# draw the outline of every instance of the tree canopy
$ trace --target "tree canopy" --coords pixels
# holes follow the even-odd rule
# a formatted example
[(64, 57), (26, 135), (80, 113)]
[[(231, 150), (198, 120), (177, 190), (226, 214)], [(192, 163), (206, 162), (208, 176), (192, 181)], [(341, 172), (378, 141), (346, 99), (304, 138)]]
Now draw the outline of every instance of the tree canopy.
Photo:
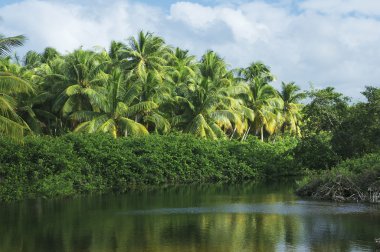
[[(170, 132), (182, 132), (205, 138), (245, 140), (250, 135), (256, 136), (263, 141), (269, 138), (285, 135), (302, 136), (324, 132), (336, 132), (336, 137), (334, 141), (347, 136), (348, 132), (361, 131), (359, 126), (352, 122), (353, 118), (360, 118), (365, 125), (367, 137), (378, 135), (378, 89), (369, 86), (363, 93), (369, 101), (351, 106), (348, 98), (337, 92), (332, 87), (304, 92), (293, 82), (283, 83), (280, 90), (276, 90), (272, 85), (275, 78), (269, 67), (259, 61), (254, 62), (244, 68), (231, 69), (224, 59), (214, 51), (208, 50), (198, 60), (186, 50), (171, 47), (165, 43), (164, 39), (152, 33), (140, 31), (136, 37), (130, 37), (127, 43), (112, 41), (109, 49), (84, 50), (80, 48), (62, 55), (55, 48), (47, 48), (42, 52), (29, 51), (22, 60), (13, 61), (9, 55), (14, 47), (23, 45), (25, 36), (7, 37), (0, 35), (0, 134), (8, 135), (16, 139), (26, 134), (41, 134), (60, 135), (71, 131), (92, 133), (97, 132), (106, 132), (115, 137), (124, 137), (153, 133), (166, 134)], [(307, 96), (309, 102), (301, 104)]]

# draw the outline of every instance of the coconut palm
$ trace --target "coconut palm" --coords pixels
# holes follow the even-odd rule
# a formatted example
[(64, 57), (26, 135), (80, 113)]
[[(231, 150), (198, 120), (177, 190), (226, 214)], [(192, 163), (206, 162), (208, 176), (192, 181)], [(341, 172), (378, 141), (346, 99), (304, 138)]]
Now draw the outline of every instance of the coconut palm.
[[(18, 114), (18, 106), (17, 99), (21, 94), (28, 93), (32, 93), (33, 89), (32, 85), (27, 81), (19, 77), (18, 75), (21, 74), (20, 67), (10, 63), (9, 58), (0, 60), (0, 133), (8, 136), (16, 140), (20, 140), (23, 136), (25, 130), (29, 128), (28, 126)], [(15, 72), (16, 74), (12, 73)]]
[(38, 67), (42, 64), (42, 55), (34, 51), (28, 51), (25, 55), (23, 59), (23, 64), (25, 68), (31, 70)]
[(283, 133), (287, 130), (294, 134), (300, 135), (299, 126), (301, 119), (301, 112), (302, 106), (299, 102), (306, 97), (306, 94), (299, 92), (300, 88), (293, 82), (287, 83), (282, 82), (282, 88), (280, 93), (279, 91), (279, 97), (282, 99), (283, 107), (282, 113), (283, 117), (283, 122), (281, 126), (281, 130)]
[(106, 52), (97, 53), (80, 49), (79, 49), (66, 57), (60, 73), (61, 80), (60, 81), (65, 83), (66, 87), (57, 98), (53, 107), (53, 111), (60, 111), (65, 118), (75, 111), (90, 110), (99, 111), (99, 108), (101, 101), (98, 100), (99, 97), (97, 88), (103, 85), (105, 81), (106, 75), (103, 70), (105, 69), (110, 60)]
[(243, 80), (246, 81), (252, 81), (256, 78), (261, 78), (264, 82), (268, 83), (274, 80), (275, 78), (271, 72), (270, 73), (270, 68), (261, 62), (253, 62), (246, 68), (242, 68), (237, 70), (238, 77)]
[(248, 91), (246, 95), (245, 99), (247, 106), (253, 111), (254, 115), (254, 120), (250, 122), (250, 126), (247, 130), (245, 137), (247, 136), (251, 128), (254, 129), (256, 134), (260, 134), (261, 141), (265, 140), (264, 139), (264, 130), (266, 130), (268, 134), (273, 134), (277, 127), (280, 117), (279, 109), (282, 108), (281, 100), (277, 96), (275, 89), (262, 79), (256, 76), (253, 81), (248, 83)]
[(223, 61), (218, 55), (209, 50), (202, 58), (200, 65), (200, 71), (201, 75), (196, 78), (194, 83), (191, 83), (188, 87), (188, 91), (184, 93), (184, 97), (178, 100), (181, 111), (178, 115), (173, 117), (173, 124), (178, 128), (197, 136), (210, 138), (214, 139), (219, 138), (225, 138), (227, 130), (231, 132), (237, 125), (242, 126), (240, 115), (233, 105), (239, 103), (230, 95), (236, 90), (232, 84), (231, 75), (227, 70)]
[(123, 61), (125, 64), (125, 69), (131, 71), (138, 78), (144, 78), (147, 73), (151, 70), (155, 70), (158, 72), (162, 72), (163, 69), (167, 62), (167, 58), (169, 57), (170, 50), (165, 44), (164, 40), (158, 36), (154, 36), (152, 33), (140, 31), (137, 38), (133, 37), (129, 37), (129, 44), (126, 49), (119, 50), (123, 55), (124, 59)]
[(226, 137), (225, 130), (233, 130), (233, 123), (237, 123), (239, 120), (238, 114), (223, 104), (223, 100), (225, 100), (225, 91), (220, 89), (213, 85), (211, 81), (206, 79), (199, 79), (196, 84), (186, 97), (183, 97), (180, 101), (179, 105), (182, 111), (180, 114), (172, 118), (173, 125), (180, 129), (184, 129), (184, 131), (197, 136), (211, 138), (213, 139)]
[(170, 54), (170, 59), (168, 63), (169, 67), (168, 72), (169, 81), (175, 86), (179, 86), (182, 84), (187, 84), (193, 81), (195, 77), (198, 72), (198, 65), (195, 60), (195, 56), (189, 55), (188, 50), (183, 50), (177, 47), (174, 52)]
[(132, 105), (130, 104), (136, 99), (134, 90), (127, 90), (126, 81), (124, 75), (120, 69), (116, 69), (109, 75), (107, 77), (106, 87), (103, 91), (96, 94), (103, 97), (97, 98), (103, 102), (99, 104), (100, 111), (96, 112), (91, 110), (89, 111), (78, 111), (73, 113), (70, 117), (72, 120), (83, 122), (75, 128), (75, 132), (86, 132), (90, 133), (99, 132), (105, 132), (110, 133), (113, 137), (122, 136), (144, 135), (148, 134), (148, 131), (144, 125), (135, 121), (134, 118), (138, 113), (148, 113), (153, 111), (158, 108), (158, 105), (150, 101), (142, 102)]

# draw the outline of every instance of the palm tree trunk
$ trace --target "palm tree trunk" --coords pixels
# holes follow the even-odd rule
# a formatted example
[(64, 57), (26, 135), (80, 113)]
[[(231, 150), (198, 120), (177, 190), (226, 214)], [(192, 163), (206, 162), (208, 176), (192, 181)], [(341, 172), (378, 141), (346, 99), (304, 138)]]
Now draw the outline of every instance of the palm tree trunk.
[(236, 126), (235, 126), (233, 131), (230, 137), (230, 141), (232, 139), (236, 131)]
[(261, 126), (260, 132), (261, 134), (261, 140), (263, 143), (264, 139), (264, 129), (263, 131), (264, 126)]
[(247, 130), (244, 134), (242, 138), (242, 141), (245, 141), (248, 136), (251, 126), (249, 126)]

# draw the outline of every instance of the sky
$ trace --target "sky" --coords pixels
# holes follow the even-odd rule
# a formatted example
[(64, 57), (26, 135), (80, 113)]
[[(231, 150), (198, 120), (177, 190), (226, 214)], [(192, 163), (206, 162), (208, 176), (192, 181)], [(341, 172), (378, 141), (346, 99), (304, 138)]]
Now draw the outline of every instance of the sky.
[(199, 57), (208, 49), (214, 50), (229, 63), (230, 68), (245, 67), (255, 61), (261, 61), (270, 67), (277, 79), (275, 86), (279, 88), (281, 81), (288, 82), (293, 81), (303, 89), (333, 86), (338, 91), (353, 98), (353, 101), (362, 99), (361, 93), (366, 85), (380, 86), (380, 0), (209, 0), (185, 1), (165, 0), (161, 1), (149, 0), (0, 0), (0, 34), (8, 36), (23, 34), (27, 36), (28, 40), (24, 47), (16, 51), (22, 55), (28, 50), (42, 51), (47, 46), (56, 48), (63, 53), (82, 47), (90, 49), (96, 47), (108, 48), (110, 41), (117, 40), (126, 42), (128, 37), (135, 35), (141, 30), (153, 32), (165, 39), (168, 44), (188, 50)]

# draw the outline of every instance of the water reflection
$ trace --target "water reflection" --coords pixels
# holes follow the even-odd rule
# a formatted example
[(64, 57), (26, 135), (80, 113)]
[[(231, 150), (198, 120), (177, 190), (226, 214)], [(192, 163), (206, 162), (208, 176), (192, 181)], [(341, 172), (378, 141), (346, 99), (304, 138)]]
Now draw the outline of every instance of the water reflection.
[(111, 195), (84, 197), (72, 199), (27, 201), (0, 206), (0, 251), (218, 251), (373, 251), (373, 238), (380, 237), (380, 209), (375, 206), (356, 204), (338, 204), (301, 200), (294, 197), (292, 184), (260, 185), (247, 183), (239, 185), (200, 185), (168, 187), (131, 192), (124, 195)]

